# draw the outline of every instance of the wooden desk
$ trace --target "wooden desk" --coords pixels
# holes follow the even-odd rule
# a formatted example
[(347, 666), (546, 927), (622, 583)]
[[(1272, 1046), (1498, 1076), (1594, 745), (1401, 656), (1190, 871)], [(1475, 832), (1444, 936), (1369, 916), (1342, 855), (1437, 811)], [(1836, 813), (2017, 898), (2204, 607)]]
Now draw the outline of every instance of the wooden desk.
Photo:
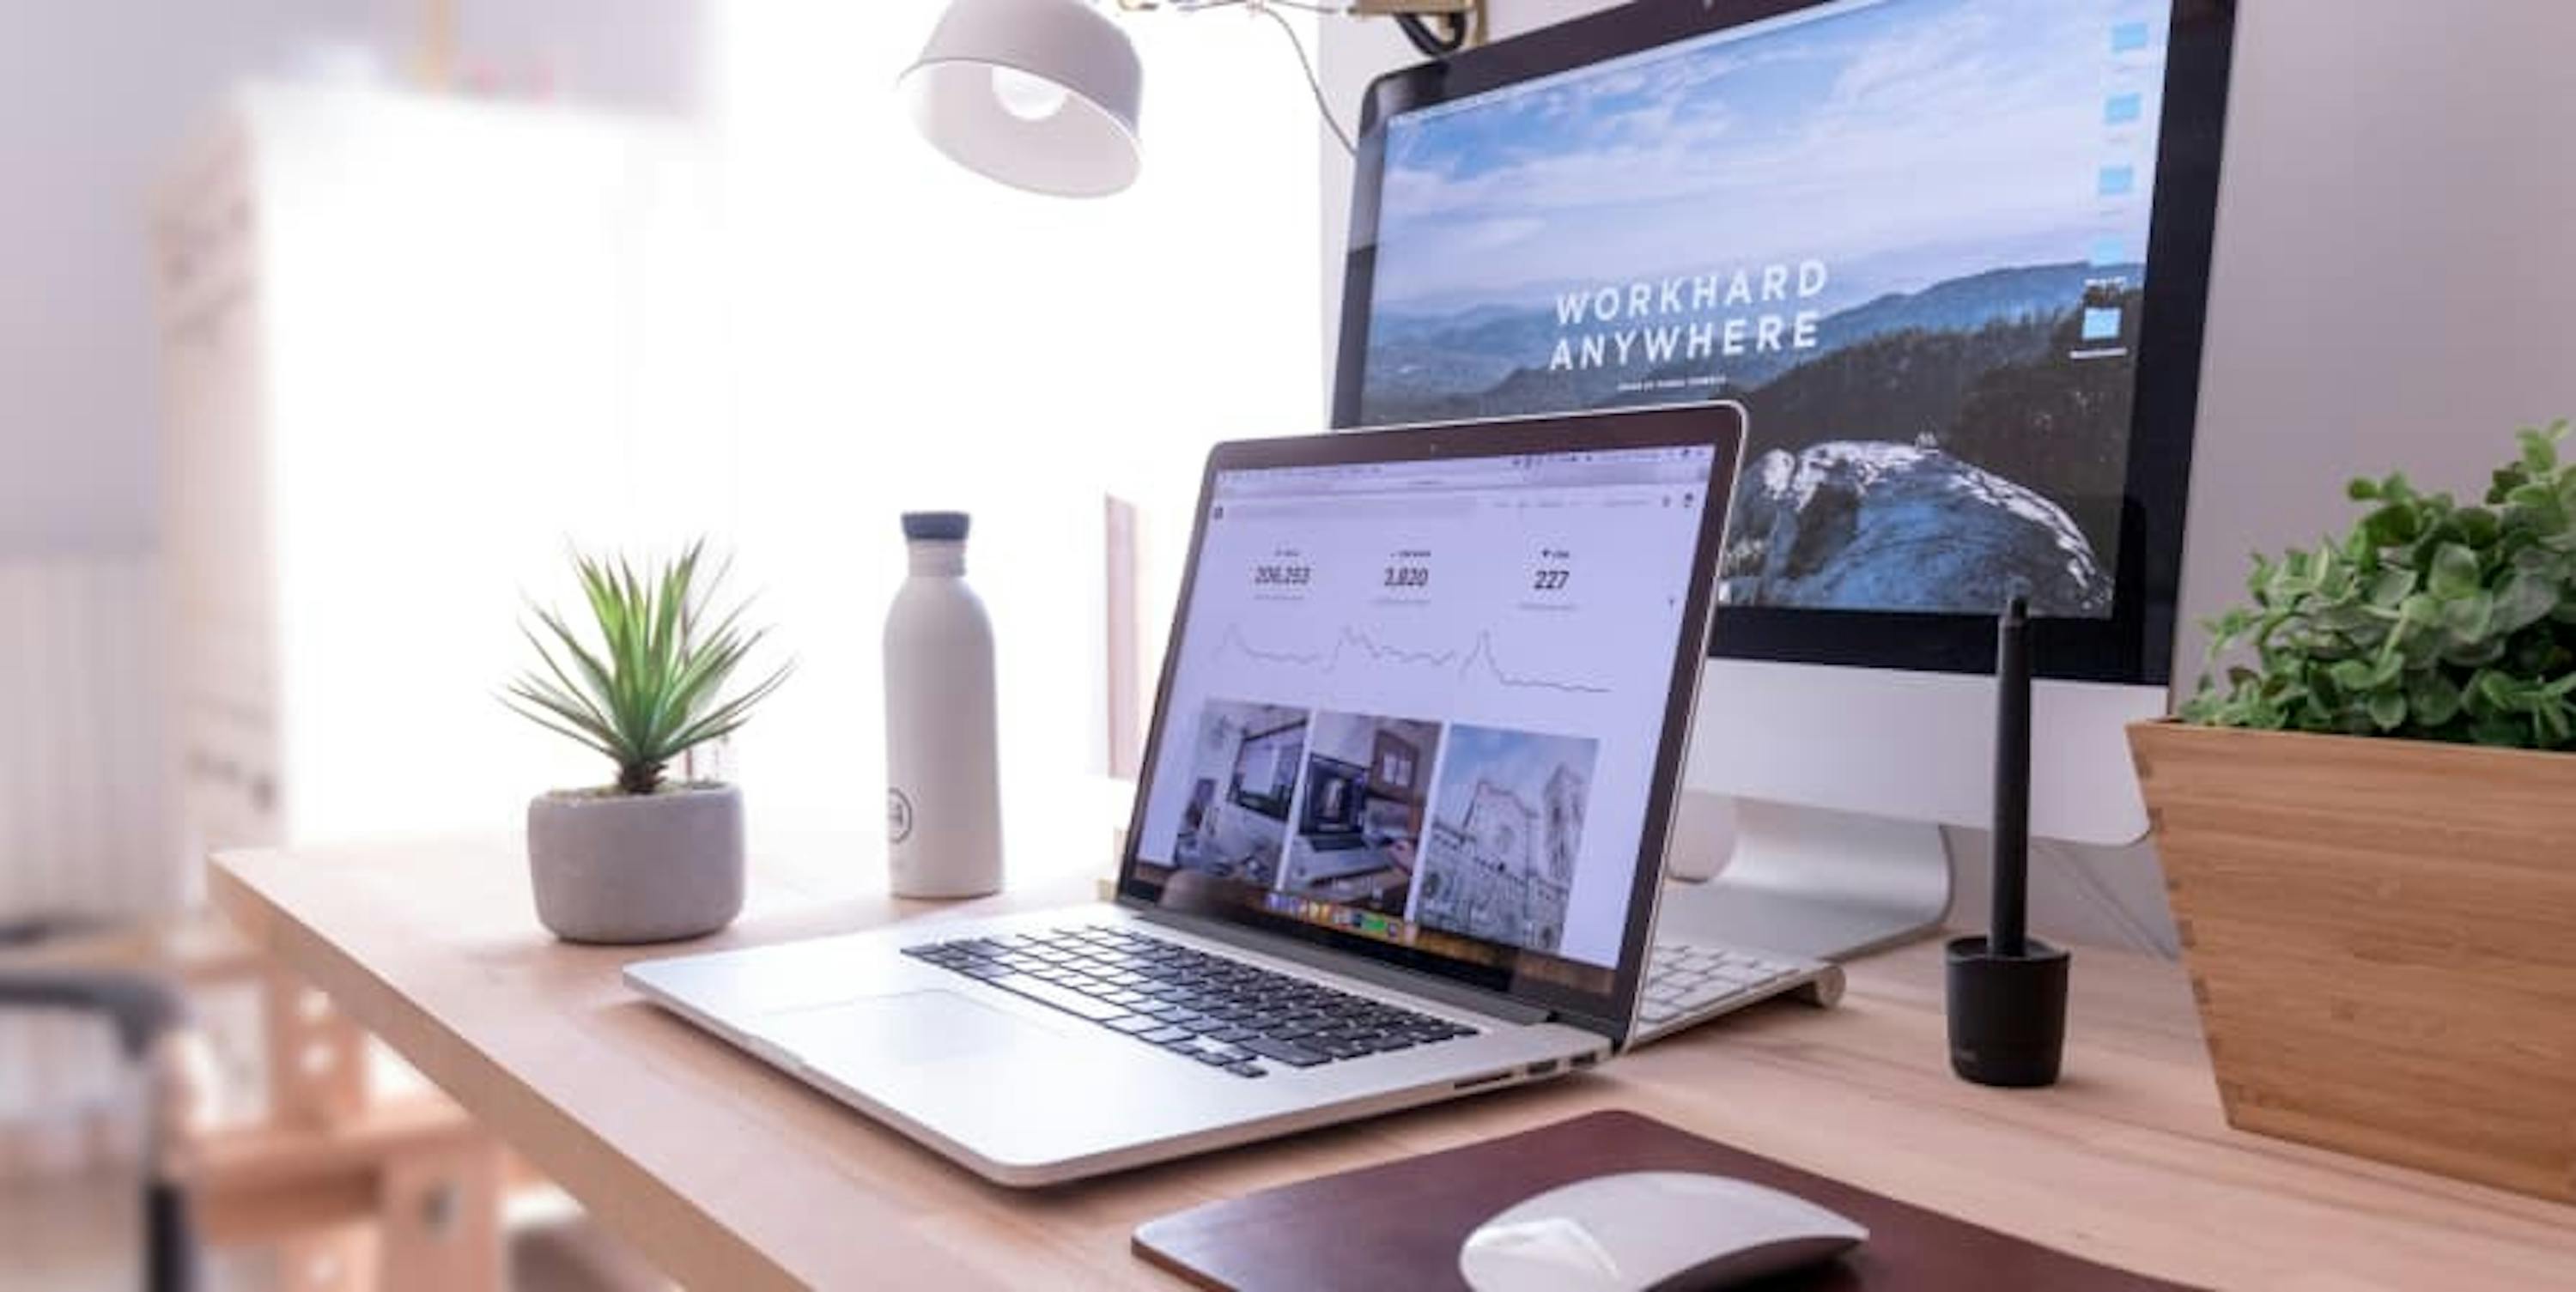
[[(322, 988), (675, 1277), (696, 1288), (1177, 1285), (1129, 1254), (1128, 1235), (1140, 1221), (1208, 1199), (1466, 1142), (1602, 1108), (1631, 1108), (1815, 1171), (2116, 1265), (2210, 1286), (2337, 1292), (2347, 1289), (2534, 1289), (2576, 1286), (2576, 1210), (2229, 1131), (2223, 1125), (2182, 974), (2173, 966), (2105, 951), (2079, 955), (2067, 1081), (2055, 1090), (2014, 1093), (1965, 1086), (1946, 1072), (1937, 951), (1922, 945), (1858, 964), (1839, 1010), (1769, 1005), (1626, 1057), (1593, 1074), (1033, 1194), (995, 1188), (637, 999), (618, 983), (619, 965), (647, 953), (556, 944), (534, 922), (519, 845), (512, 840), (222, 855), (211, 871), (214, 895), (252, 940)], [(892, 902), (866, 864), (756, 863), (751, 909), (709, 948), (849, 930), (891, 920), (1086, 900), (1086, 876), (1024, 881), (1009, 897), (944, 909)]]

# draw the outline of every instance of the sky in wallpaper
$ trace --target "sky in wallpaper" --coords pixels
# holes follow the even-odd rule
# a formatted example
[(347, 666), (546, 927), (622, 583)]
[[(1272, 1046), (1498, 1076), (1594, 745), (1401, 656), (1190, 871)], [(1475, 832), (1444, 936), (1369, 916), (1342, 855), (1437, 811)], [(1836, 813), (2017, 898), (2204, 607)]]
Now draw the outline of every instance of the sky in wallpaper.
[(1482, 304), (1529, 304), (1558, 291), (1665, 277), (1820, 262), (1828, 279), (1811, 303), (1827, 309), (2000, 266), (2143, 259), (2165, 36), (2164, 6), (2144, 0), (1863, 0), (1756, 24), (1395, 119), (1388, 125), (1375, 304), (1382, 311), (1446, 312)]

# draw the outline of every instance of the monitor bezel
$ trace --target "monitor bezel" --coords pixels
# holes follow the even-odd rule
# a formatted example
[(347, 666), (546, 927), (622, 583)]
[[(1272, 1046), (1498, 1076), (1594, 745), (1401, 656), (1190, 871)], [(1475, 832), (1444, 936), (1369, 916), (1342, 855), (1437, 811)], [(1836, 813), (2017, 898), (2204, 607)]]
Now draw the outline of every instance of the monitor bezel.
[[(1548, 1011), (1557, 1018), (1625, 1043), (1644, 975), (1668, 848), (1671, 844), (1704, 660), (1696, 646), (1714, 609), (1715, 574), (1723, 543), (1725, 500), (1741, 463), (1745, 410), (1731, 401), (1694, 404), (1391, 427), (1359, 432), (1222, 443), (1208, 456), (1165, 651), (1120, 865), (1114, 901), (1124, 907), (1208, 926), (1238, 928), (1361, 957), (1374, 963)], [(1634, 869), (1620, 954), (1608, 990), (1595, 994), (1541, 978), (1514, 976), (1403, 946), (1245, 907), (1221, 915), (1166, 909), (1137, 871), (1155, 773), (1172, 718), (1169, 710), (1216, 484), (1223, 471), (1426, 461), (1696, 446), (1712, 446), (1710, 501), (1695, 543)]]
[[(2042, 619), (2031, 627), (2037, 674), (2054, 679), (2169, 688), (2174, 673), (2183, 549), (2234, 27), (2234, 0), (2170, 0), (2166, 71), (2131, 430), (2111, 617)], [(1373, 291), (1385, 123), (1393, 116), (1730, 28), (1849, 0), (1635, 0), (1453, 56), (1383, 74), (1367, 89), (1355, 164), (1332, 417), (1335, 427), (1357, 428)], [(1990, 615), (1807, 609), (1727, 605), (1718, 617), (1706, 654), (1719, 658), (1970, 674), (1992, 671), (1994, 629)]]

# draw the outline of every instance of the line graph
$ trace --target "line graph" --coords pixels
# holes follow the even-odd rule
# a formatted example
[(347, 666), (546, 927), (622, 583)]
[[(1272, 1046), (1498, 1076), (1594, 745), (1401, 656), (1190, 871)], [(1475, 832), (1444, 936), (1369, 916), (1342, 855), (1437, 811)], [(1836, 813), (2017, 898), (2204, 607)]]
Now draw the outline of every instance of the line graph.
[(1507, 671), (1496, 656), (1490, 631), (1479, 631), (1473, 644), (1465, 650), (1410, 650), (1381, 643), (1362, 630), (1344, 625), (1329, 651), (1307, 652), (1267, 650), (1255, 646), (1242, 635), (1239, 625), (1229, 624), (1217, 651), (1220, 656), (1229, 652), (1260, 663), (1310, 669), (1328, 675), (1337, 672), (1350, 652), (1357, 651), (1373, 663), (1432, 668), (1455, 667), (1460, 678), (1468, 677), (1480, 665), (1497, 685), (1511, 689), (1547, 690), (1565, 694), (1596, 695), (1610, 694), (1611, 688), (1575, 681), (1517, 674)]

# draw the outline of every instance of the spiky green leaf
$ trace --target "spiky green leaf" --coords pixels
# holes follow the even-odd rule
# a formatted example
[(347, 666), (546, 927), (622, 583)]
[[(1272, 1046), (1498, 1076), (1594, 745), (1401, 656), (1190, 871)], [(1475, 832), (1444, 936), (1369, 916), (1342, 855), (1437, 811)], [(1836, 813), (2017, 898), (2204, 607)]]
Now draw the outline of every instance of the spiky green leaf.
[(730, 563), (708, 569), (703, 539), (665, 563), (641, 566), (629, 556), (605, 558), (574, 554), (574, 579), (588, 612), (587, 635), (550, 607), (531, 606), (534, 623), (520, 628), (541, 663), (508, 685), (502, 698), (506, 706), (538, 725), (604, 753), (618, 764), (617, 785), (630, 792), (648, 792), (661, 781), (665, 768), (691, 748), (739, 729), (755, 705), (782, 685), (793, 667), (783, 665), (747, 689), (727, 695), (727, 684), (768, 633), (741, 628), (742, 603), (718, 610), (712, 603)]

